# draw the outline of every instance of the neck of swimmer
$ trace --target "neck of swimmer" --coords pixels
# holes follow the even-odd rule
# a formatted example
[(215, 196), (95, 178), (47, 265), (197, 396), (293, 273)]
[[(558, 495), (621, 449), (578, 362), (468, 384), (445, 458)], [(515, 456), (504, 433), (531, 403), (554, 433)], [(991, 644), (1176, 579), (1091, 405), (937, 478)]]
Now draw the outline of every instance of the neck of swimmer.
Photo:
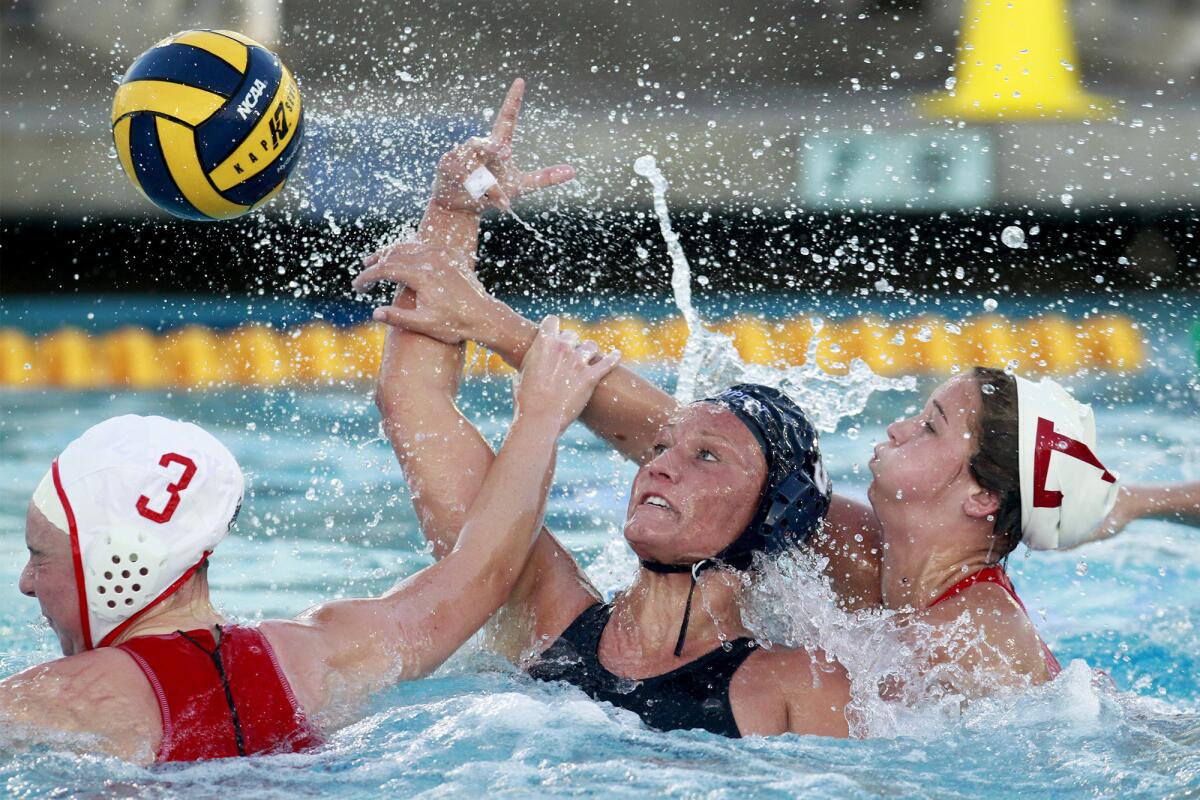
[[(692, 582), (690, 573), (656, 573), (644, 568), (640, 567), (632, 585), (615, 599), (613, 616), (625, 634), (635, 639), (643, 653), (673, 656)], [(688, 661), (715, 648), (721, 640), (731, 640), (744, 635), (739, 606), (740, 586), (736, 578), (723, 570), (710, 569), (700, 572), (692, 600), (685, 646), (679, 660)]]
[[(993, 537), (990, 524), (981, 524), (972, 520), (964, 521), (960, 519), (940, 521), (926, 518), (883, 523), (885, 548), (881, 568), (881, 585), (883, 606), (890, 609), (912, 608), (922, 610), (964, 578), (997, 563), (992, 551)], [(916, 541), (937, 543), (931, 547), (918, 546)], [(920, 530), (919, 540), (907, 532)]]
[(168, 634), (181, 630), (186, 631), (204, 629), (212, 630), (215, 626), (226, 624), (226, 619), (213, 608), (210, 600), (207, 579), (204, 574), (196, 574), (174, 594), (139, 618), (112, 643), (116, 645), (137, 637)]

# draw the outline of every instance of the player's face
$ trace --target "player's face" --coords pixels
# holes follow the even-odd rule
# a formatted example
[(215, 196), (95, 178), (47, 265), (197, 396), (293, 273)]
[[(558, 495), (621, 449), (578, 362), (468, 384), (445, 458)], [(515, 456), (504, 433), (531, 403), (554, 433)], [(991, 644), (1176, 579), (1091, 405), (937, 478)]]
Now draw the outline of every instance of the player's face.
[(887, 440), (877, 445), (869, 466), (874, 477), (867, 493), (878, 513), (880, 506), (897, 503), (920, 504), (935, 502), (949, 494), (960, 500), (954, 490), (969, 474), (969, 461), (979, 447), (974, 432), (983, 406), (977, 383), (966, 377), (958, 377), (936, 388), (923, 408), (914, 416), (892, 423), (887, 429)]
[(26, 537), (29, 559), (20, 575), (19, 588), (22, 593), (38, 600), (43, 615), (58, 638), (64, 654), (71, 655), (84, 650), (79, 600), (69, 536), (50, 523), (31, 502), (27, 512)]
[(640, 558), (665, 563), (687, 563), (711, 557), (733, 542), (749, 523), (759, 503), (767, 472), (766, 461), (753, 434), (731, 411), (715, 404), (703, 403), (690, 406), (661, 430), (654, 446), (655, 457), (640, 469), (633, 483), (625, 528), (625, 537)]

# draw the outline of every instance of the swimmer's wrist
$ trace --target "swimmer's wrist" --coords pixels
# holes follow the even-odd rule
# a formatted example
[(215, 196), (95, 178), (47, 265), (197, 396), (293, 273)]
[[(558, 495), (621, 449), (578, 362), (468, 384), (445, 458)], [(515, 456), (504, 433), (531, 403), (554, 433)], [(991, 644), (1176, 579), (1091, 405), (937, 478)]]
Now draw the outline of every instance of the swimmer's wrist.
[(518, 401), (513, 423), (509, 436), (527, 437), (534, 440), (539, 440), (552, 444), (557, 440), (564, 425), (555, 415), (541, 411), (536, 408), (522, 407)]
[(480, 215), (474, 211), (449, 208), (440, 204), (436, 199), (430, 199), (418, 228), (418, 237), (428, 243), (459, 249), (466, 249), (473, 255), (478, 243)]
[(519, 369), (526, 353), (536, 337), (538, 329), (537, 325), (523, 317), (501, 301), (494, 299), (476, 335), (471, 337), (477, 342), (497, 354), (509, 365)]

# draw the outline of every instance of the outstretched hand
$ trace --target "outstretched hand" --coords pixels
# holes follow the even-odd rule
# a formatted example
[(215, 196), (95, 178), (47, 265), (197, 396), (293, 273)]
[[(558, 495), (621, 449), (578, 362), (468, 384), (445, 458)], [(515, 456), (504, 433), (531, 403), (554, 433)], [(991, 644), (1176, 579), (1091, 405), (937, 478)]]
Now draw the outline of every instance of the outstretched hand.
[(514, 385), (514, 394), (517, 416), (550, 417), (558, 422), (560, 432), (565, 430), (582, 412), (597, 385), (618, 363), (620, 355), (616, 349), (602, 356), (595, 342), (589, 340), (581, 342), (573, 331), (561, 332), (558, 318), (552, 315), (546, 317), (539, 326), (538, 333), (525, 358)]
[[(572, 166), (565, 164), (524, 172), (513, 163), (512, 141), (515, 132), (524, 90), (524, 81), (519, 78), (512, 83), (488, 138), (473, 137), (445, 154), (439, 162), (433, 188), (432, 204), (446, 210), (478, 213), (490, 208), (508, 209), (512, 201), (521, 196), (571, 180), (576, 175)], [(481, 166), (491, 171), (497, 181), (480, 199), (474, 199), (464, 186), (465, 179)]]

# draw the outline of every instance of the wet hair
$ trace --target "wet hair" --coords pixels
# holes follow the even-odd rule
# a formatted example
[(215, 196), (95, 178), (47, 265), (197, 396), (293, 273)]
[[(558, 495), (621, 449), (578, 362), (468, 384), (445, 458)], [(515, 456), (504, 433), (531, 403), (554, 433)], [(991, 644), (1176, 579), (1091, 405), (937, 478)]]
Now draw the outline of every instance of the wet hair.
[(998, 496), (999, 502), (993, 529), (994, 543), (992, 555), (996, 561), (1006, 558), (1022, 540), (1021, 517), (1022, 508), (1020, 488), (1018, 393), (1015, 377), (999, 369), (976, 366), (970, 375), (980, 390), (982, 411), (976, 426), (977, 450), (968, 463), (971, 475), (980, 486)]

